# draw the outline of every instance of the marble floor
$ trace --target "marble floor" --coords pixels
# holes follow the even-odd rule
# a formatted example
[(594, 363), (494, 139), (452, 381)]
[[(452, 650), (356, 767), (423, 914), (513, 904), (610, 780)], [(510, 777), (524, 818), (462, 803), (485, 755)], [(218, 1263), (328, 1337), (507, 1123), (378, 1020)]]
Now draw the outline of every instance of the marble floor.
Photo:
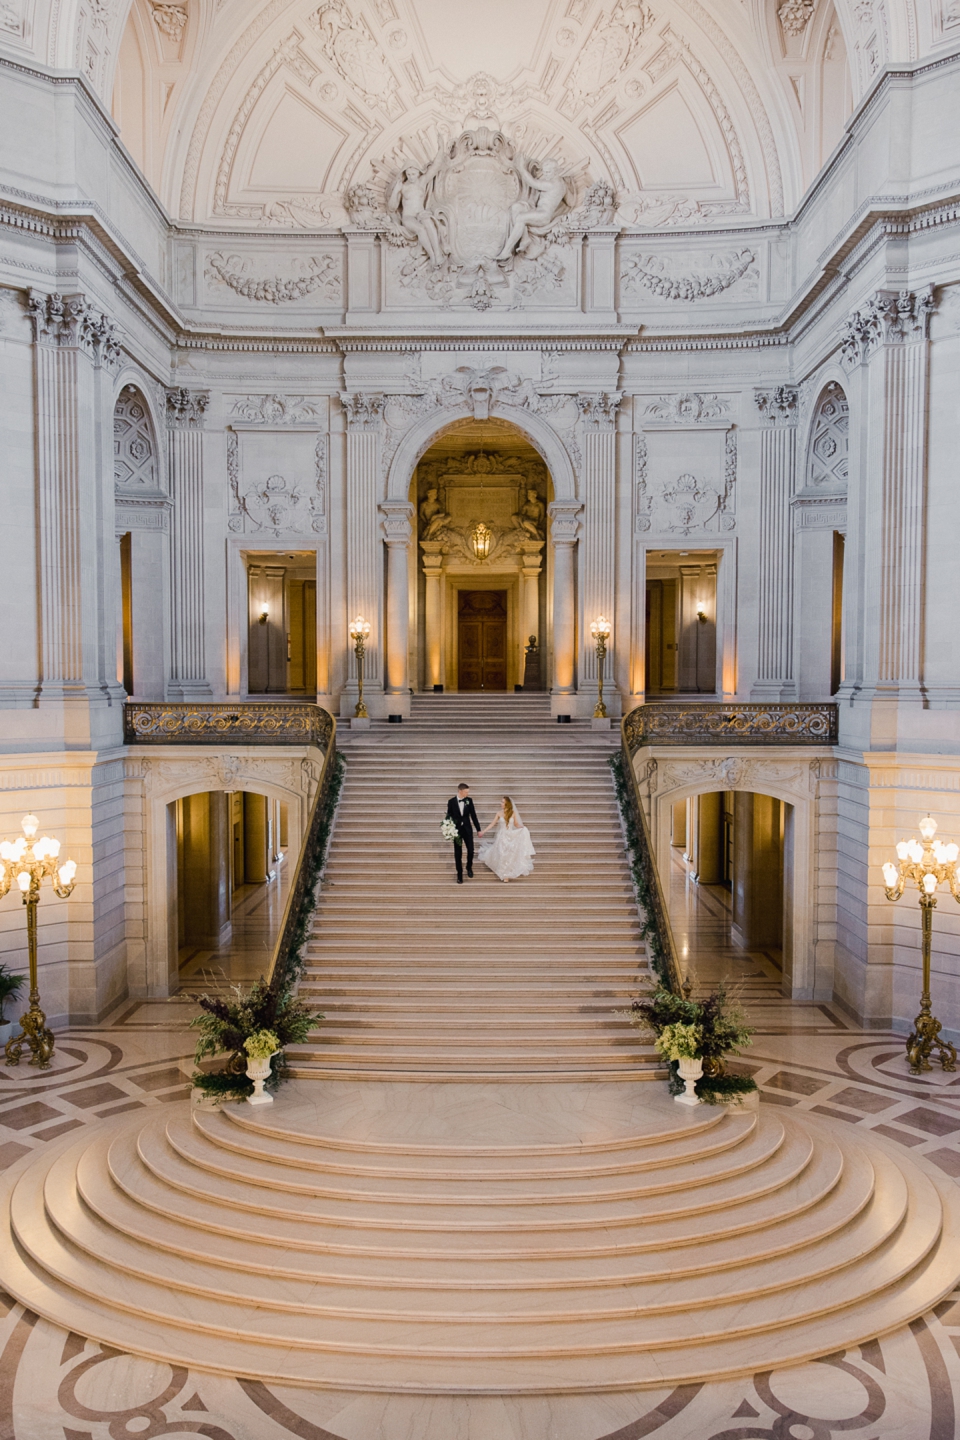
[(181, 991), (197, 994), (223, 983), (251, 982), (268, 970), (280, 927), (294, 869), (291, 863), (280, 864), (275, 878), (265, 883), (243, 885), (234, 892), (231, 918), (232, 934), (228, 943), (216, 949), (204, 949), (188, 945), (179, 951)]
[[(108, 1348), (47, 1323), (8, 1297), (0, 1297), (0, 1440), (115, 1440), (132, 1436), (203, 1435), (213, 1440), (518, 1440), (822, 1440), (954, 1440), (960, 1433), (960, 1288), (921, 1319), (859, 1347), (809, 1363), (715, 1383), (611, 1394), (518, 1399), (482, 1397), (447, 1398), (309, 1390), (210, 1375), (200, 1368), (159, 1364)], [(780, 997), (775, 953), (735, 953), (723, 936), (723, 904), (689, 886), (681, 865), (673, 874), (674, 926), (702, 984), (726, 974), (740, 981), (756, 1037), (743, 1062), (757, 1078), (763, 1103), (823, 1115), (855, 1131), (874, 1131), (960, 1181), (960, 1075), (909, 1076), (900, 1036), (860, 1030), (830, 1005), (796, 1005)], [(109, 1116), (186, 1100), (191, 1068), (193, 999), (188, 990), (172, 1000), (124, 1003), (100, 1025), (61, 1032), (53, 1069), (46, 1073), (0, 1067), (0, 1169), (55, 1138)]]

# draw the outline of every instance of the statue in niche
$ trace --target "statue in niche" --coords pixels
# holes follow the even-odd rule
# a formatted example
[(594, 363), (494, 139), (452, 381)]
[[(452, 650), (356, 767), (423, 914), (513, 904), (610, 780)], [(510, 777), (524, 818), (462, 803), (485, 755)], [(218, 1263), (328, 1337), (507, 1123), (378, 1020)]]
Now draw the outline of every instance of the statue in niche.
[(523, 690), (537, 690), (541, 689), (540, 654), (536, 635), (530, 635), (528, 644), (525, 649)]
[(544, 530), (545, 508), (535, 488), (528, 488), (526, 492), (527, 498), (515, 520), (519, 528), (526, 532), (531, 540), (540, 541), (544, 539)]
[(419, 513), (421, 524), (421, 539), (425, 541), (433, 541), (449, 521), (450, 517), (438, 500), (438, 488), (430, 488), (419, 508)]

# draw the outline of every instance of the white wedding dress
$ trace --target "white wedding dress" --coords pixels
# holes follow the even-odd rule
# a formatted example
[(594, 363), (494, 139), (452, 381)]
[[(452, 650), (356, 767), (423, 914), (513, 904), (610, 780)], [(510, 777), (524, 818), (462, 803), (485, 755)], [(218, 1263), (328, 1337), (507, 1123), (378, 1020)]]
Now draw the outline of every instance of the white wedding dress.
[(496, 874), (502, 881), (516, 879), (534, 872), (533, 858), (535, 851), (529, 831), (522, 823), (518, 811), (514, 810), (509, 826), (505, 824), (502, 815), (498, 817), (491, 835), (478, 846), (477, 858)]

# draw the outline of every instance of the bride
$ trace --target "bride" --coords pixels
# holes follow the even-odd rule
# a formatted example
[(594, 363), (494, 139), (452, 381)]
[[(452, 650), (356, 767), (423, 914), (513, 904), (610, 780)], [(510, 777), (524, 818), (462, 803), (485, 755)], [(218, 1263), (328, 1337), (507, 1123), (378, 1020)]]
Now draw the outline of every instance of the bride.
[(494, 832), (494, 838), (479, 845), (477, 857), (504, 882), (532, 873), (534, 868), (532, 857), (536, 854), (528, 829), (523, 825), (520, 815), (509, 796), (504, 796), (495, 820), (477, 837), (481, 842), (484, 836)]

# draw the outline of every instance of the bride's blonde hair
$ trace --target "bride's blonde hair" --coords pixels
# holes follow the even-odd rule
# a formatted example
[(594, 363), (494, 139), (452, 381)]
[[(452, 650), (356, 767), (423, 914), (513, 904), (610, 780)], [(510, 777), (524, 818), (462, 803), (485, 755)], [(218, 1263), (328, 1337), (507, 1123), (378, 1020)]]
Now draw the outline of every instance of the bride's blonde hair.
[(509, 825), (514, 813), (514, 804), (509, 796), (503, 796), (504, 808), (504, 821), (505, 825)]

